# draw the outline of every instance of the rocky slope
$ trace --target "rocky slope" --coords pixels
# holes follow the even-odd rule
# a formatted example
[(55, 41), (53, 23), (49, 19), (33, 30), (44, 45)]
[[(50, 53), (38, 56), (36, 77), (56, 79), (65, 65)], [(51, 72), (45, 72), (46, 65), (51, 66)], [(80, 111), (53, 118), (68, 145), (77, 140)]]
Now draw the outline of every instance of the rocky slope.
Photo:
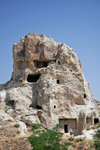
[(56, 43), (51, 37), (47, 37), (43, 34), (39, 35), (35, 33), (29, 33), (17, 43), (13, 45), (13, 72), (11, 80), (5, 84), (0, 86), (0, 121), (2, 125), (5, 120), (12, 120), (14, 123), (17, 119), (20, 124), (25, 123), (24, 129), (20, 131), (23, 135), (23, 130), (27, 128), (26, 125), (31, 125), (34, 123), (41, 123), (44, 128), (51, 128), (55, 126), (58, 122), (61, 126), (61, 131), (67, 133), (73, 132), (74, 135), (82, 134), (82, 132), (86, 124), (90, 124), (92, 125), (99, 122), (99, 116), (96, 104), (93, 98), (93, 94), (90, 90), (89, 85), (83, 74), (80, 60), (78, 59), (75, 51), (71, 48), (64, 44)]

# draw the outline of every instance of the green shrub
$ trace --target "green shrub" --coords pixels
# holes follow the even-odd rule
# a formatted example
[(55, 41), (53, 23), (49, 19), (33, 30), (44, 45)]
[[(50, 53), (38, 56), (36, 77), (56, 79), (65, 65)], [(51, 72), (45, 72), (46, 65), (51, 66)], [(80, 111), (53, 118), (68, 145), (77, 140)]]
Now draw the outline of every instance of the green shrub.
[(98, 127), (100, 127), (100, 123), (99, 122)]
[(100, 130), (99, 128), (96, 132), (94, 140), (94, 146), (96, 150), (100, 150)]
[(50, 61), (48, 64), (48, 65), (53, 64), (55, 64), (55, 61)]
[(90, 127), (88, 126), (87, 125), (86, 130), (90, 130)]
[(94, 146), (96, 150), (100, 150), (100, 138), (96, 138), (94, 141)]
[(19, 128), (21, 126), (18, 124), (13, 125), (17, 128)]
[(10, 108), (9, 107), (5, 109), (5, 112), (7, 112)]
[(67, 146), (73, 144), (71, 143), (60, 144), (62, 143), (60, 142), (61, 140), (62, 135), (64, 134), (59, 132), (59, 128), (60, 126), (58, 125), (54, 126), (56, 127), (51, 130), (50, 129), (44, 130), (42, 129), (40, 124), (34, 124), (31, 131), (33, 131), (33, 135), (31, 135), (28, 139), (31, 144), (31, 146), (34, 148), (31, 150), (67, 150)]
[(75, 142), (84, 141), (85, 139), (85, 137), (82, 138), (82, 137), (74, 139), (77, 141)]
[(96, 138), (100, 138), (100, 129), (97, 129), (95, 136)]
[(19, 134), (20, 132), (18, 129), (17, 133)]
[(90, 124), (87, 124), (86, 126), (86, 130), (90, 130), (91, 128), (90, 129)]
[(68, 138), (69, 141), (73, 141), (74, 140), (74, 136), (73, 138), (72, 136)]
[(93, 127), (95, 126), (91, 127), (91, 129), (95, 130), (95, 127)]
[(17, 115), (15, 114), (13, 115), (14, 119)]

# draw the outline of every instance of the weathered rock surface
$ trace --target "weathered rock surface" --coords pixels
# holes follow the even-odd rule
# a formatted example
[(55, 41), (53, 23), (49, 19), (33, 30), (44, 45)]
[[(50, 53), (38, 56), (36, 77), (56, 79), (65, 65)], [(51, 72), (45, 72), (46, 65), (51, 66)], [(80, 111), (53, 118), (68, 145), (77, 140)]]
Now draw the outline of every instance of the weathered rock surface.
[(0, 102), (4, 102), (4, 101), (6, 98), (6, 90), (5, 92), (4, 90), (0, 92)]
[(14, 88), (10, 90), (8, 90), (6, 98), (8, 101), (13, 101), (14, 102), (14, 106), (16, 110), (21, 110), (26, 108), (27, 110), (29, 107), (31, 103), (32, 105), (32, 89), (29, 85), (28, 87), (22, 87)]
[[(4, 85), (0, 85), (0, 102), (14, 102), (14, 111), (26, 112), (22, 119), (26, 123), (32, 125), (32, 123), (40, 123), (46, 128), (51, 128), (55, 126), (55, 124), (60, 123), (61, 127), (61, 131), (66, 133), (72, 131), (76, 135), (81, 134), (86, 124), (91, 123), (89, 124), (94, 124), (96, 120), (99, 116), (94, 99), (93, 98), (93, 94), (90, 90), (89, 85), (83, 74), (80, 60), (78, 59), (75, 51), (71, 48), (64, 44), (57, 43), (51, 38), (44, 35), (45, 34), (38, 35), (35, 33), (31, 34), (31, 33), (22, 38), (21, 37), (21, 41), (13, 45), (13, 62), (14, 60), (13, 68), (13, 72), (11, 80)], [(32, 109), (38, 109), (34, 114), (32, 111)], [(31, 107), (31, 112), (30, 110)]]
[(29, 125), (33, 125), (35, 122), (35, 124), (38, 123), (36, 124), (40, 123), (38, 116), (33, 116), (29, 115), (31, 116), (26, 116), (22, 118), (23, 119), (21, 120)]
[(7, 113), (6, 114), (4, 110), (0, 110), (0, 121), (2, 121), (2, 122), (6, 120), (13, 120), (12, 116), (11, 118)]
[(25, 124), (21, 121), (15, 120), (17, 121), (13, 123), (16, 125), (17, 123), (19, 126), (20, 135), (25, 135), (25, 132), (27, 132), (27, 129)]

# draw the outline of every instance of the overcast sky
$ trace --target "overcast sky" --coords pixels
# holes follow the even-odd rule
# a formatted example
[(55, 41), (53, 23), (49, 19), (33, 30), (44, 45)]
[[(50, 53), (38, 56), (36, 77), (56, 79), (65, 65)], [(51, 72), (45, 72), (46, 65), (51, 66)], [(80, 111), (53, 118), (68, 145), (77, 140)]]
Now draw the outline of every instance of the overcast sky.
[(0, 0), (0, 84), (8, 81), (11, 77), (13, 71), (13, 67), (12, 48), (14, 43), (17, 43), (20, 39), (20, 37), (24, 37), (26, 34), (36, 32), (38, 35), (43, 33), (47, 36), (51, 37), (57, 42), (65, 43), (76, 51), (78, 57), (81, 61), (83, 69), (83, 72), (90, 85), (90, 89), (92, 90), (95, 99), (100, 100), (100, 0)]

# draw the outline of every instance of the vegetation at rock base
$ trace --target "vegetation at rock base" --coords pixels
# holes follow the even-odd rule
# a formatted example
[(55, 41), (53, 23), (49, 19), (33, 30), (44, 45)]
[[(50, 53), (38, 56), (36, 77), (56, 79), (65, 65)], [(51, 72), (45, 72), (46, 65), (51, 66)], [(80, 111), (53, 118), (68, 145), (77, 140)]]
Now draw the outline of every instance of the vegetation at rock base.
[(15, 124), (15, 127), (18, 128), (21, 126), (19, 124)]
[(74, 139), (75, 138), (71, 136), (67, 139), (70, 141), (73, 141)]
[(96, 150), (100, 150), (100, 130), (99, 128), (96, 132), (94, 140), (94, 146)]
[(68, 146), (72, 144), (73, 143), (66, 142), (68, 143), (62, 144), (61, 142), (61, 138), (63, 134), (64, 133), (59, 132), (60, 125), (57, 124), (54, 128), (50, 130), (51, 129), (43, 130), (40, 124), (34, 124), (32, 128), (33, 134), (34, 135), (31, 135), (28, 139), (31, 144), (31, 145), (33, 148), (33, 150), (68, 150), (67, 147)]
[(85, 137), (82, 137), (74, 139), (77, 141), (75, 142), (84, 141), (85, 139)]

